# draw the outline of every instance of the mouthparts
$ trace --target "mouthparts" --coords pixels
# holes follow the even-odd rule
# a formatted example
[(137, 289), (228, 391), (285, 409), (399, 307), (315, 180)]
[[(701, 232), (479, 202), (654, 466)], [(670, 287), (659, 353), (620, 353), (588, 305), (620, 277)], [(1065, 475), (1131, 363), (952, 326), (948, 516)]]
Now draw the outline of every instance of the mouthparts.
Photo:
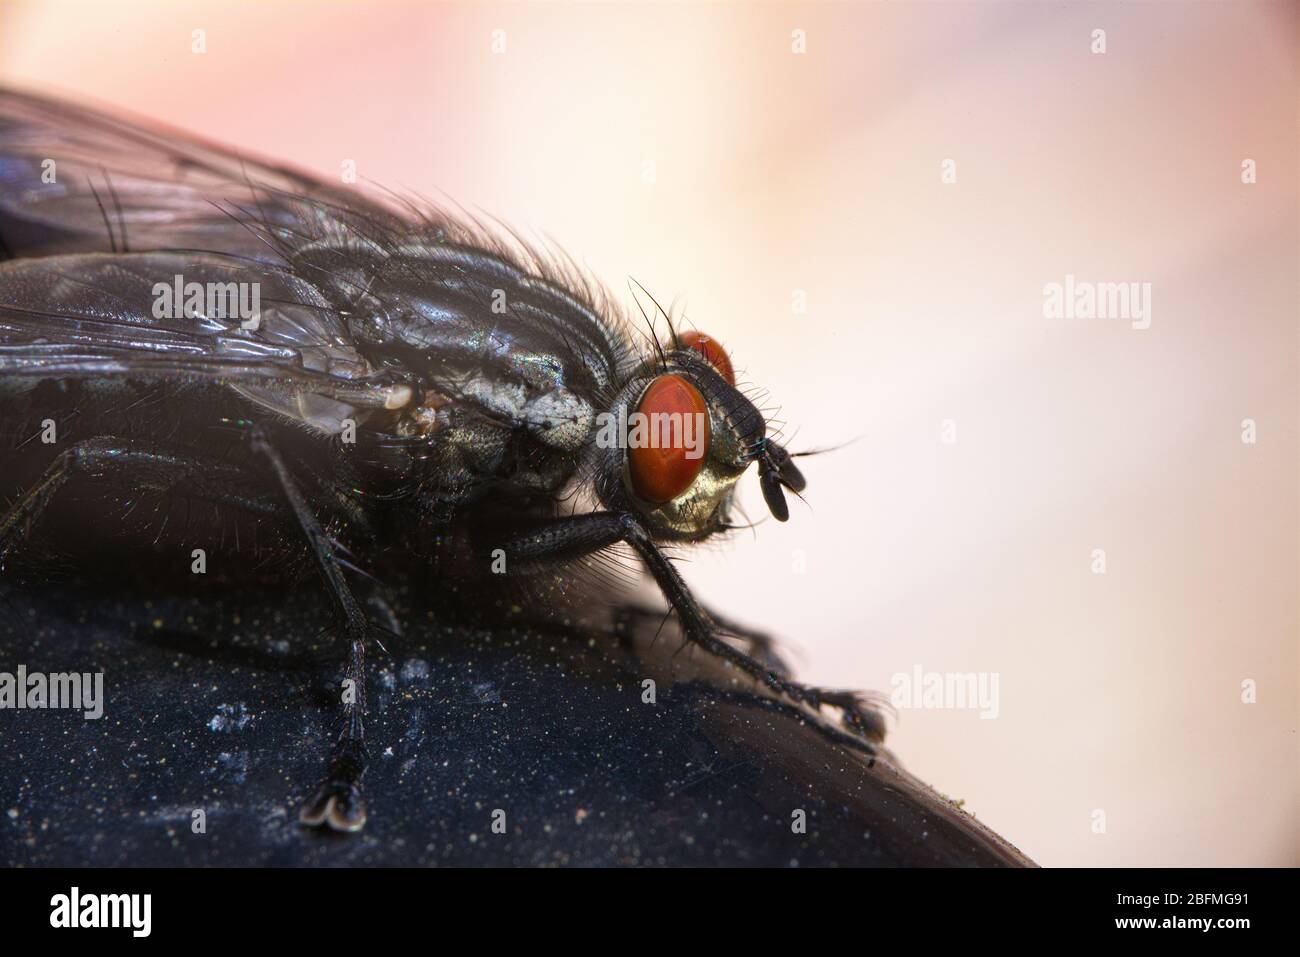
[(758, 457), (760, 472), (760, 486), (765, 501), (773, 517), (782, 522), (788, 521), (789, 512), (784, 493), (785, 487), (798, 494), (806, 488), (806, 479), (794, 463), (792, 457), (782, 446), (771, 440), (764, 440), (762, 453)]

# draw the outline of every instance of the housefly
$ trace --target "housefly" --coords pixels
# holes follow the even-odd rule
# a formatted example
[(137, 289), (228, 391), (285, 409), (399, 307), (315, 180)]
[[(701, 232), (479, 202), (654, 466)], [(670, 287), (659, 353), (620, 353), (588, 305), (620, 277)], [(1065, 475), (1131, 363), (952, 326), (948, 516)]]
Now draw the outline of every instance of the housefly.
[(501, 230), (426, 203), (326, 182), (190, 138), (35, 95), (0, 90), (0, 408), (7, 422), (27, 423), (6, 453), (5, 484), (15, 481), (20, 455), (44, 457), (0, 514), (0, 569), (5, 568), (71, 478), (216, 504), (292, 532), (320, 571), (346, 652), (340, 721), (323, 780), (300, 809), (303, 824), (353, 832), (365, 823), (365, 656), (374, 632), (354, 582), (368, 555), (398, 552), (429, 563), (438, 577), (487, 581), (502, 570), (524, 582), (562, 579), (577, 562), (620, 549), (640, 560), (675, 613), (686, 642), (728, 662), (795, 707), (829, 708), (865, 751), (884, 734), (880, 717), (863, 695), (808, 687), (790, 679), (762, 636), (707, 610), (691, 593), (667, 552), (733, 529), (734, 488), (752, 466), (771, 515), (787, 520), (786, 492), (802, 493), (806, 481), (753, 402), (738, 387), (729, 354), (716, 340), (695, 331), (639, 332), (601, 287), (568, 262)]

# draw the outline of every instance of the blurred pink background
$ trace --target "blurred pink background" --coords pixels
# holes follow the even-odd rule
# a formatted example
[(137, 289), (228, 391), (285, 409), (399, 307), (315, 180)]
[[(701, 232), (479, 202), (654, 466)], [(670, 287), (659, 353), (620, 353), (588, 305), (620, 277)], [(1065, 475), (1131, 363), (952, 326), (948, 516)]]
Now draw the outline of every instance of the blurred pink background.
[[(901, 709), (889, 741), (906, 765), (1045, 865), (1284, 865), (1298, 862), (1298, 457), (1297, 6), (1288, 3), (1083, 4), (454, 5), (161, 2), (0, 2), (0, 82), (109, 103), (335, 177), (347, 158), (369, 179), (459, 201), (558, 242), (624, 298), (629, 275), (729, 346), (743, 377), (768, 389), (799, 449), (860, 441), (807, 463), (809, 506), (693, 557), (686, 577), (714, 605), (785, 637), (806, 681), (889, 691), (894, 674), (972, 672), (998, 676), (997, 717), (983, 720), (976, 709)], [(1044, 283), (1151, 282), (1151, 323), (1044, 318)], [(751, 516), (765, 514), (753, 479), (743, 485)], [(192, 30), (205, 30), (207, 53), (191, 53)], [(1255, 160), (1258, 182), (1242, 183), (1243, 160)], [(1246, 418), (1256, 422), (1256, 444), (1241, 441)]]

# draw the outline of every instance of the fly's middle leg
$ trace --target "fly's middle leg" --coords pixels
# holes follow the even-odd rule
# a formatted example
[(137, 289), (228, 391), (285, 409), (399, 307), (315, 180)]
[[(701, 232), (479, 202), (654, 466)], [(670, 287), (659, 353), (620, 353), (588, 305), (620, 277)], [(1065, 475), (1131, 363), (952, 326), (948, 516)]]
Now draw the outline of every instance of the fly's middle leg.
[(335, 601), (348, 651), (345, 668), (338, 728), (324, 779), (300, 809), (299, 821), (306, 826), (326, 826), (336, 831), (353, 832), (363, 828), (367, 818), (361, 782), (369, 762), (364, 726), (366, 702), (365, 647), (370, 630), (368, 619), (344, 577), (333, 543), (312, 510), (285, 461), (260, 428), (253, 428), (252, 449), (267, 461), (318, 563), (319, 568)]

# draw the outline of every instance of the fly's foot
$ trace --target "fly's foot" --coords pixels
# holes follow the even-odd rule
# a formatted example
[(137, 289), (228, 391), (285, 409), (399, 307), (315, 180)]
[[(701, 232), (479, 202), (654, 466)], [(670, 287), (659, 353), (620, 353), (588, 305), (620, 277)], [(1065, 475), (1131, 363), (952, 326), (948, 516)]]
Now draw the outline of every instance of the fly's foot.
[(847, 730), (871, 742), (881, 742), (885, 739), (886, 729), (885, 717), (880, 707), (880, 702), (871, 696), (859, 692), (816, 689), (807, 689), (816, 696), (821, 704), (827, 704), (840, 710), (842, 723)]
[(803, 703), (820, 713), (822, 708), (829, 707), (838, 710), (842, 727), (854, 738), (858, 739), (860, 748), (870, 755), (875, 755), (875, 745), (883, 742), (886, 732), (886, 723), (878, 701), (870, 695), (854, 691), (817, 688), (782, 679), (777, 675), (770, 673), (765, 682), (773, 690), (789, 698)]
[(362, 830), (366, 822), (367, 815), (361, 781), (366, 768), (366, 753), (363, 745), (347, 737), (345, 732), (324, 780), (307, 802), (299, 810), (299, 823), (309, 827), (327, 827), (335, 832), (352, 833)]
[(859, 742), (859, 747), (869, 754), (875, 755), (874, 745), (883, 741), (886, 729), (884, 717), (879, 706), (880, 702), (872, 696), (858, 692), (811, 687), (792, 680), (763, 661), (734, 648), (720, 637), (721, 632), (713, 627), (705, 626), (687, 630), (688, 641), (741, 669), (778, 696), (804, 705), (820, 712), (824, 706), (839, 710), (843, 728)]
[(352, 833), (362, 830), (366, 822), (367, 816), (360, 780), (344, 780), (331, 774), (318, 788), (310, 799), (303, 804), (299, 812), (299, 823), (309, 827), (327, 827), (335, 832)]

